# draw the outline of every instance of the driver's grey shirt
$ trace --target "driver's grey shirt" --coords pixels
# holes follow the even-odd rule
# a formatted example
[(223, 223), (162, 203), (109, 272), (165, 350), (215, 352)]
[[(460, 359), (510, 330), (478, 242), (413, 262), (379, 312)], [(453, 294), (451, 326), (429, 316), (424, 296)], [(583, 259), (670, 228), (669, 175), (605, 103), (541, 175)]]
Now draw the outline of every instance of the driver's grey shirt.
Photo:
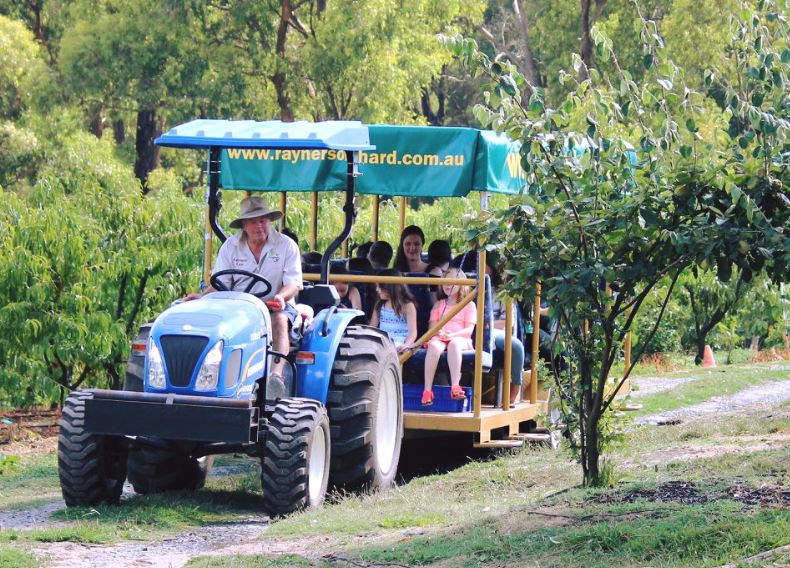
[[(302, 281), (301, 260), (298, 247), (292, 239), (283, 235), (271, 227), (267, 240), (262, 250), (260, 261), (256, 260), (246, 241), (243, 231), (233, 235), (224, 242), (219, 251), (213, 273), (230, 269), (238, 269), (256, 273), (267, 279), (272, 284), (272, 289), (263, 299), (272, 299), (284, 285), (295, 284), (301, 291)], [(250, 282), (250, 278), (230, 275), (220, 278), (231, 290), (243, 291)], [(250, 291), (263, 290), (263, 285), (259, 283)], [(293, 298), (289, 303), (294, 303)]]

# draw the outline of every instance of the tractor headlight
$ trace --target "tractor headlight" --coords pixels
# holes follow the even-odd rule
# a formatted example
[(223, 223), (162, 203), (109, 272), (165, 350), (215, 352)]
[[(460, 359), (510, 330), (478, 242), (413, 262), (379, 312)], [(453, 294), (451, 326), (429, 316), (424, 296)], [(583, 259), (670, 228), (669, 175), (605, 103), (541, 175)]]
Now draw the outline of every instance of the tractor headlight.
[(157, 388), (165, 388), (166, 382), (163, 362), (160, 352), (153, 339), (151, 338), (148, 351), (148, 368), (147, 381), (150, 386)]
[(221, 339), (207, 354), (197, 376), (195, 390), (202, 391), (214, 390), (217, 388), (219, 371), (222, 360), (224, 343)]

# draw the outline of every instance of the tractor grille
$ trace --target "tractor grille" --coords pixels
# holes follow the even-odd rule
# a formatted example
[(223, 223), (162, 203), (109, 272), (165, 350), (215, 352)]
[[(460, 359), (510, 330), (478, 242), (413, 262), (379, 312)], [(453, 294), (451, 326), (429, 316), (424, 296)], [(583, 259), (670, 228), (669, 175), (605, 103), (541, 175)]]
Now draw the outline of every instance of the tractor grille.
[(200, 336), (189, 336), (168, 335), (160, 337), (164, 360), (168, 375), (170, 384), (177, 387), (184, 387), (188, 386), (200, 356), (208, 342), (208, 338)]

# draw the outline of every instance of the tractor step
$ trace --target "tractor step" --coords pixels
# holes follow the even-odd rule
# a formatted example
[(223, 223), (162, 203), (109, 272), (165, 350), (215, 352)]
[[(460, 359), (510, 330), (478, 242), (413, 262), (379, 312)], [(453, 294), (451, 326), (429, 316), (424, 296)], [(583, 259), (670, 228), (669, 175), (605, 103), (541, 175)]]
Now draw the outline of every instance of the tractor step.
[(525, 444), (523, 440), (515, 439), (504, 439), (500, 440), (492, 440), (484, 442), (478, 442), (474, 444), (473, 448), (502, 449), (512, 449), (521, 447)]
[[(510, 436), (510, 440), (517, 440), (537, 445), (545, 445), (555, 449), (559, 447), (560, 439), (559, 432), (552, 433), (547, 431), (543, 432), (520, 433)], [(539, 430), (546, 430), (544, 427)]]

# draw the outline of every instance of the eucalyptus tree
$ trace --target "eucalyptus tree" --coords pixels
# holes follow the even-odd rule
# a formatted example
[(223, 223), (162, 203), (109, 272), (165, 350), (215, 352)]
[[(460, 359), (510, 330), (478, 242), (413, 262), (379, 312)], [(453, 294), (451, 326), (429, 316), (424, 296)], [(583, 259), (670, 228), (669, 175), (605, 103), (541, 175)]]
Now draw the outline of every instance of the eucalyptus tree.
[[(145, 0), (133, 2), (96, 2), (79, 0), (71, 8), (71, 22), (61, 40), (58, 62), (68, 87), (95, 116), (92, 121), (101, 123), (107, 107), (115, 114), (130, 112), (136, 114), (135, 161), (134, 169), (145, 190), (148, 174), (159, 165), (159, 149), (152, 143), (163, 127), (166, 115), (193, 114), (196, 107), (193, 94), (209, 72), (203, 30), (187, 6), (180, 2)], [(94, 133), (101, 134), (100, 128), (94, 127)]]
[[(632, 370), (627, 368), (623, 377), (610, 381), (610, 370), (620, 354), (620, 346), (646, 298), (662, 279), (668, 282), (662, 307), (644, 344), (650, 344), (680, 274), (691, 265), (736, 265), (744, 272), (766, 268), (774, 279), (787, 276), (790, 245), (785, 231), (790, 222), (781, 177), (786, 175), (781, 152), (786, 140), (784, 96), (790, 53), (783, 57), (788, 32), (784, 21), (769, 6), (764, 14), (754, 14), (753, 21), (739, 24), (734, 53), (755, 74), (755, 84), (741, 92), (724, 82), (719, 86), (731, 108), (720, 115), (705, 116), (702, 95), (684, 85), (682, 70), (663, 57), (663, 42), (655, 22), (642, 20), (644, 76), (639, 83), (619, 64), (610, 38), (594, 27), (591, 34), (598, 60), (607, 61), (614, 71), (587, 69), (588, 79), (580, 82), (582, 59), (575, 55), (573, 74), (562, 73), (560, 79), (570, 91), (556, 108), (547, 107), (543, 90), (526, 95), (526, 79), (509, 64), (489, 60), (471, 41), (455, 40), (452, 48), (473, 69), (490, 77), (491, 83), (476, 114), (481, 122), (521, 142), (521, 159), (526, 185), (523, 195), (509, 207), (481, 221), (470, 237), (490, 250), (498, 250), (506, 260), (507, 293), (517, 298), (531, 295), (540, 283), (544, 296), (560, 320), (563, 349), (571, 354), (569, 370), (554, 372), (567, 423), (572, 432), (571, 443), (581, 462), (585, 483), (592, 485), (607, 482), (607, 468), (601, 469), (600, 456), (611, 436), (610, 411), (617, 391)], [(719, 147), (701, 134), (703, 119), (713, 128), (729, 120), (739, 126), (729, 128), (733, 143)], [(760, 147), (748, 156), (735, 149), (742, 145)]]

